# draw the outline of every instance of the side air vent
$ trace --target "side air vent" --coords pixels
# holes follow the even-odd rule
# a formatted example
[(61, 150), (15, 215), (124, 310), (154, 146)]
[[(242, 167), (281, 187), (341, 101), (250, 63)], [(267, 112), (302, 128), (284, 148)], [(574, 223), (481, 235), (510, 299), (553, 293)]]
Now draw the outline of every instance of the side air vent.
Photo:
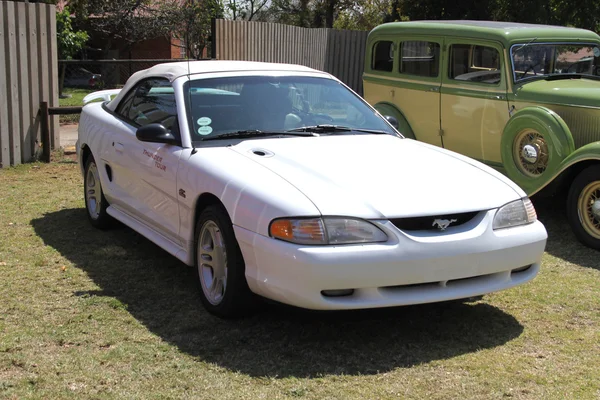
[[(473, 212), (461, 213), (455, 214), (420, 217), (401, 218), (393, 219), (389, 221), (399, 229), (405, 231), (437, 231), (446, 229), (448, 227), (455, 227), (466, 223), (473, 219), (479, 212)], [(447, 224), (449, 225), (441, 226)]]
[(105, 164), (105, 167), (108, 178), (111, 183), (112, 181), (112, 168), (107, 164)]

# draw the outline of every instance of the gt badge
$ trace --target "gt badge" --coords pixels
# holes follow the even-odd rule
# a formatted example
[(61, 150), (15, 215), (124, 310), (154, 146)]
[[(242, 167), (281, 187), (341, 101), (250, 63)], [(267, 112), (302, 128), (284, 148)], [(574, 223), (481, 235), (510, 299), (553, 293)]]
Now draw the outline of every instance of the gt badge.
[(452, 220), (444, 219), (435, 219), (432, 224), (432, 226), (437, 226), (438, 229), (443, 231), (444, 230), (452, 223), (458, 221), (455, 219), (450, 219)]

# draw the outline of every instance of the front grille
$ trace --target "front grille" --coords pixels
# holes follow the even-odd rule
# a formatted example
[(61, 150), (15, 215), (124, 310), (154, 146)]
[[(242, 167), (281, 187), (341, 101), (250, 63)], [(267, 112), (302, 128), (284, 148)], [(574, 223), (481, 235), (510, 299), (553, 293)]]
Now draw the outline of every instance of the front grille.
[(390, 220), (391, 223), (401, 230), (406, 231), (440, 231), (440, 225), (433, 222), (439, 220), (443, 223), (452, 221), (447, 227), (456, 227), (465, 224), (474, 218), (479, 212), (475, 211), (476, 212), (470, 212), (454, 214), (421, 217), (399, 218)]

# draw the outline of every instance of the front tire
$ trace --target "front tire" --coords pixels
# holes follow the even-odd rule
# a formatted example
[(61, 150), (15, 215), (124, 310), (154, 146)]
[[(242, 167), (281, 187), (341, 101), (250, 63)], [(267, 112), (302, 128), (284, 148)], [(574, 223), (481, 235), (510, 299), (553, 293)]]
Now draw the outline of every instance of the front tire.
[(593, 165), (583, 170), (575, 179), (570, 187), (567, 202), (567, 217), (574, 233), (580, 242), (593, 249), (600, 250), (600, 165)]
[(85, 163), (84, 174), (84, 197), (88, 219), (93, 226), (100, 229), (106, 229), (112, 224), (113, 220), (107, 212), (109, 204), (104, 196), (101, 184), (98, 167), (92, 155), (90, 155)]
[(231, 221), (227, 213), (222, 207), (214, 205), (203, 210), (197, 221), (195, 232), (195, 262), (201, 300), (207, 311), (214, 315), (224, 318), (231, 318), (243, 316), (249, 312), (254, 302), (254, 297), (248, 286), (245, 275), (245, 264), (233, 230)]

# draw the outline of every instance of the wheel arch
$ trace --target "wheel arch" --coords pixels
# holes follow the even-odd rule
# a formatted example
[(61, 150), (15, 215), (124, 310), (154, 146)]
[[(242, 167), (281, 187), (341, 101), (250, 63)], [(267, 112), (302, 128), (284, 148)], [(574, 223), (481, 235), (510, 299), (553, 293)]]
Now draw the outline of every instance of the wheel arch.
[(92, 152), (90, 148), (87, 144), (83, 144), (79, 152), (80, 162), (80, 168), (82, 173), (82, 175), (87, 161)]
[(383, 116), (392, 116), (397, 119), (398, 123), (398, 131), (404, 136), (408, 138), (415, 139), (414, 131), (412, 129), (408, 121), (400, 109), (395, 105), (391, 103), (387, 102), (381, 102), (372, 106)]

